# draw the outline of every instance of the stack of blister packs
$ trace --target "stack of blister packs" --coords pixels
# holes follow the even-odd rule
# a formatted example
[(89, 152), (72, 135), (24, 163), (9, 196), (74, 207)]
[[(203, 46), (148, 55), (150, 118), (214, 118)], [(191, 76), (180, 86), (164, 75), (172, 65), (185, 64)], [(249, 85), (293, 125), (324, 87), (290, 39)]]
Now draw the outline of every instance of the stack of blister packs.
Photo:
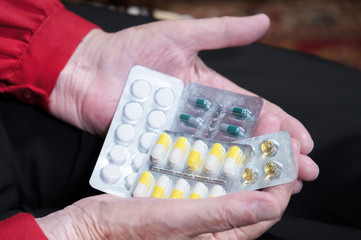
[(160, 198), (196, 198), (217, 197), (234, 191), (253, 190), (286, 183), (295, 180), (297, 176), (290, 136), (286, 131), (252, 138), (263, 103), (260, 97), (244, 95), (192, 83), (185, 86), (181, 80), (141, 66), (134, 66), (130, 73), (95, 167), (90, 180), (91, 186), (99, 190), (122, 197), (141, 196), (150, 196)]

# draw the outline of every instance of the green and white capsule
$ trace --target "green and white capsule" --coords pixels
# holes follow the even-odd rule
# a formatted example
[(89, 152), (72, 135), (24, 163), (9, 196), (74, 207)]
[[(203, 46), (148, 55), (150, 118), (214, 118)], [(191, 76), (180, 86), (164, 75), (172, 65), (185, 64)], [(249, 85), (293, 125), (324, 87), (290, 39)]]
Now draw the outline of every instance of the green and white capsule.
[(221, 124), (220, 125), (220, 130), (232, 136), (239, 137), (239, 136), (243, 136), (245, 132), (245, 131), (242, 127), (230, 125), (228, 124), (223, 123)]
[(190, 103), (196, 107), (202, 109), (206, 111), (209, 110), (212, 104), (211, 103), (208, 99), (193, 97), (192, 96), (189, 100)]
[(227, 108), (227, 111), (234, 116), (238, 118), (245, 119), (250, 118), (252, 115), (251, 111), (246, 108), (230, 106), (230, 107)]
[(194, 128), (199, 128), (203, 125), (203, 121), (202, 118), (198, 117), (199, 118), (186, 114), (181, 114), (179, 117), (180, 121), (185, 123), (190, 126)]

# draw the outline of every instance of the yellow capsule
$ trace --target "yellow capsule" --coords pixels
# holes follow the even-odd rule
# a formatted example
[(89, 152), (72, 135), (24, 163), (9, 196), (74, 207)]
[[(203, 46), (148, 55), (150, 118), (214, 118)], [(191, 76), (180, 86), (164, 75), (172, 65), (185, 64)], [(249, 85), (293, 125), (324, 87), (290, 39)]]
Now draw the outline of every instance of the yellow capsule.
[(223, 167), (223, 173), (227, 176), (228, 176), (232, 175), (235, 169), (239, 164), (241, 160), (242, 156), (242, 154), (241, 149), (237, 146), (232, 146), (228, 152), (228, 153), (226, 157), (225, 163)]
[(142, 174), (138, 181), (138, 182), (133, 192), (133, 196), (138, 197), (144, 197), (148, 195), (149, 191), (152, 186), (154, 181), (154, 177), (153, 176), (149, 171), (146, 171), (142, 173)]
[(217, 169), (223, 158), (225, 153), (225, 149), (223, 147), (220, 143), (215, 143), (212, 147), (208, 156), (207, 161), (205, 167), (206, 171), (210, 173), (214, 173)]
[(255, 181), (256, 177), (256, 175), (254, 171), (250, 168), (246, 168), (243, 173), (242, 176), (244, 180), (248, 183), (251, 183)]
[(183, 161), (186, 155), (190, 145), (188, 141), (185, 137), (179, 137), (174, 146), (169, 158), (170, 164), (172, 167), (176, 167), (180, 165)]
[(175, 183), (174, 189), (170, 197), (172, 199), (181, 199), (185, 197), (188, 193), (190, 191), (190, 187), (189, 183), (185, 180), (183, 179), (179, 179), (176, 184)]
[(197, 182), (193, 189), (193, 190), (190, 196), (190, 199), (197, 199), (204, 198), (206, 197), (208, 193), (208, 189), (206, 185), (200, 182)]
[(197, 140), (194, 144), (189, 155), (187, 162), (188, 165), (190, 170), (194, 171), (198, 170), (203, 160), (208, 148), (206, 144), (202, 141), (201, 140)]
[(268, 162), (265, 166), (265, 170), (264, 168), (266, 175), (267, 173), (267, 177), (271, 178), (277, 175), (278, 173), (278, 167), (276, 163), (272, 162)]
[(276, 152), (276, 147), (274, 143), (270, 140), (267, 140), (263, 141), (261, 145), (261, 149), (264, 155), (270, 155)]
[(159, 138), (156, 143), (152, 151), (151, 157), (152, 161), (156, 163), (160, 163), (163, 159), (168, 151), (172, 143), (172, 139), (170, 137), (167, 133), (163, 133)]
[(219, 185), (215, 185), (211, 190), (209, 196), (209, 198), (213, 198), (221, 196), (226, 195), (226, 192), (224, 188)]
[(152, 197), (157, 198), (165, 198), (170, 190), (172, 183), (170, 179), (165, 175), (161, 175), (163, 176), (160, 176), (155, 185), (154, 189), (152, 193)]

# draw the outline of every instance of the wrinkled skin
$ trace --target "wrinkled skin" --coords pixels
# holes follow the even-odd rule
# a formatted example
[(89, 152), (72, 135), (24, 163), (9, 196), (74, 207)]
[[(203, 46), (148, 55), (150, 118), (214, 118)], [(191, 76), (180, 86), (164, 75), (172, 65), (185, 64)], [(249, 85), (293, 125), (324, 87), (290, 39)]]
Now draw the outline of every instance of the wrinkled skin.
[[(193, 20), (164, 21), (138, 26), (110, 34), (98, 29), (91, 31), (82, 41), (61, 73), (50, 97), (51, 101), (50, 108), (52, 114), (69, 123), (93, 134), (105, 135), (115, 110), (130, 69), (137, 64), (180, 78), (186, 83), (193, 82), (240, 93), (254, 95), (231, 82), (207, 67), (196, 54), (201, 50), (247, 45), (259, 39), (269, 28), (269, 19), (263, 14), (249, 17), (229, 17)], [(302, 181), (310, 181), (316, 179), (319, 171), (316, 164), (307, 156), (313, 148), (313, 142), (308, 132), (300, 122), (269, 101), (264, 100), (264, 105), (254, 135), (261, 135), (278, 131), (287, 131), (291, 134), (296, 164), (298, 168), (298, 180), (292, 183), (276, 186), (260, 191), (236, 193), (213, 199), (191, 200), (166, 200), (139, 198), (121, 199), (107, 194), (83, 199), (64, 209), (37, 220), (44, 232), (49, 238), (94, 239), (253, 239), (265, 232), (280, 219), (292, 193), (297, 193), (302, 189)]]

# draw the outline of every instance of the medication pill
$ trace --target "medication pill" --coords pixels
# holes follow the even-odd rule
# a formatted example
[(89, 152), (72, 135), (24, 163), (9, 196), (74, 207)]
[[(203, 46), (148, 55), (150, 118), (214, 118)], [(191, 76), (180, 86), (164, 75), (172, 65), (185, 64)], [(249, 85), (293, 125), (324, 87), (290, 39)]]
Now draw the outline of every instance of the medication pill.
[(225, 149), (223, 147), (220, 143), (215, 143), (212, 147), (208, 156), (206, 163), (205, 168), (208, 173), (213, 173), (217, 170), (219, 165), (223, 159), (225, 153)]
[(173, 104), (175, 99), (175, 96), (173, 91), (169, 88), (162, 88), (158, 90), (157, 91), (155, 94), (155, 102), (161, 107), (167, 107)]
[(136, 180), (137, 176), (137, 174), (136, 173), (132, 173), (128, 175), (125, 178), (125, 184), (127, 189), (129, 190), (134, 184)]
[(149, 97), (150, 91), (151, 93), (151, 88), (148, 82), (144, 80), (138, 80), (134, 82), (131, 87), (131, 92), (134, 97), (138, 99), (145, 99), (148, 95)]
[(187, 161), (187, 163), (189, 167), (190, 170), (195, 171), (199, 168), (203, 160), (208, 149), (207, 145), (202, 141), (201, 140), (197, 140), (193, 145)]
[(197, 199), (204, 198), (206, 197), (208, 193), (208, 189), (206, 185), (204, 183), (198, 182), (195, 185), (189, 198), (192, 199)]
[(152, 151), (151, 158), (152, 161), (156, 163), (160, 163), (163, 159), (168, 151), (172, 143), (172, 139), (170, 137), (167, 133), (163, 133), (159, 138), (156, 143)]
[(276, 176), (278, 173), (278, 167), (276, 163), (272, 162), (268, 162), (265, 166), (265, 168), (264, 169), (266, 174), (268, 178), (272, 178)]
[(124, 106), (124, 112), (123, 110), (124, 115), (129, 121), (133, 122), (139, 119), (140, 119), (143, 114), (143, 108), (139, 103), (135, 102), (130, 102)]
[(263, 155), (273, 155), (277, 150), (277, 148), (273, 141), (269, 140), (266, 140), (262, 142), (261, 147), (261, 148)]
[(105, 182), (109, 184), (113, 184), (120, 180), (121, 176), (121, 170), (117, 166), (110, 164), (102, 168), (101, 172), (101, 176), (104, 182)]
[(124, 146), (118, 145), (113, 145), (110, 150), (109, 153), (109, 157), (112, 163), (113, 162), (115, 164), (121, 165), (126, 162), (129, 156), (129, 152)]
[(246, 119), (244, 118), (249, 118), (251, 116), (251, 112), (248, 109), (239, 107), (230, 107), (226, 109), (229, 111), (227, 112), (229, 112), (233, 115), (239, 118)]
[(162, 111), (158, 110), (154, 110), (148, 114), (147, 118), (147, 122), (149, 126), (153, 129), (160, 129), (164, 127), (167, 121), (167, 117), (165, 113)]
[(190, 190), (190, 186), (188, 182), (182, 178), (178, 180), (175, 185), (172, 193), (170, 197), (170, 198), (175, 199), (180, 199), (185, 198)]
[(170, 164), (172, 167), (176, 167), (180, 165), (183, 161), (188, 151), (190, 145), (188, 141), (185, 137), (179, 137), (176, 142), (171, 153), (169, 158)]
[(148, 152), (150, 148), (154, 142), (156, 138), (156, 134), (152, 132), (147, 132), (143, 134), (142, 134), (139, 140), (139, 144), (141, 148), (142, 152)]
[(256, 178), (256, 175), (254, 171), (250, 168), (246, 168), (243, 173), (242, 176), (242, 177), (246, 183), (251, 183), (255, 182)]
[(157, 181), (152, 194), (152, 197), (157, 198), (165, 198), (168, 194), (172, 186), (172, 182), (169, 177), (165, 176), (167, 175), (161, 175)]
[(148, 155), (144, 153), (140, 153), (136, 155), (133, 159), (133, 167), (136, 172), (141, 168), (147, 156)]
[(126, 145), (127, 144), (128, 144), (134, 139), (135, 135), (135, 130), (133, 126), (129, 124), (122, 124), (117, 128), (115, 133), (116, 137), (117, 140)]
[(200, 98), (192, 97), (188, 100), (192, 103), (191, 104), (206, 111), (210, 109), (211, 105), (211, 102), (209, 100)]
[(209, 198), (213, 198), (221, 196), (226, 195), (226, 192), (224, 188), (219, 185), (214, 185), (210, 192), (209, 197)]
[(154, 177), (153, 176), (149, 171), (146, 171), (142, 173), (142, 174), (138, 181), (138, 182), (133, 192), (133, 196), (136, 197), (143, 197), (147, 196), (152, 186), (154, 181)]
[(181, 122), (183, 122), (187, 124), (187, 125), (192, 127), (195, 128), (199, 128), (203, 125), (203, 121), (199, 116), (198, 118), (185, 114), (180, 114), (179, 118)]
[(236, 146), (232, 146), (228, 152), (227, 156), (226, 157), (225, 163), (223, 167), (223, 173), (226, 175), (224, 176), (228, 176), (232, 175), (235, 169), (238, 165), (241, 159), (242, 155), (240, 148)]
[(245, 131), (242, 127), (230, 125), (228, 124), (223, 123), (221, 124), (220, 125), (220, 130), (229, 134), (230, 135), (238, 137), (239, 136), (243, 136), (245, 132)]

